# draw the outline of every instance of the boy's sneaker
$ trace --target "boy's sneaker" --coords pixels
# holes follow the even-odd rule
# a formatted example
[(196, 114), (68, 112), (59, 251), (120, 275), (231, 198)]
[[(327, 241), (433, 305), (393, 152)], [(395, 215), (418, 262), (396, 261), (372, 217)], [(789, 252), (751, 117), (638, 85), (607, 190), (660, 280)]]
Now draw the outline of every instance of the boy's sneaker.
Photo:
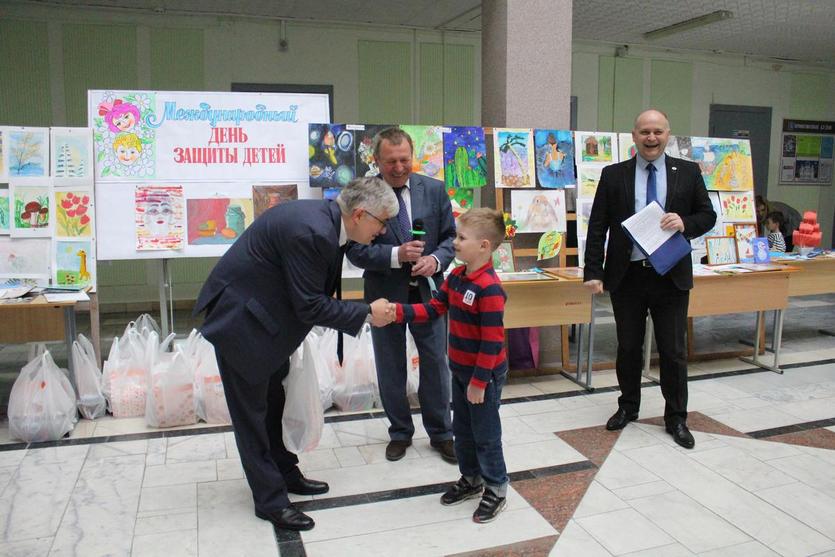
[(484, 488), (484, 484), (473, 485), (462, 476), (459, 480), (444, 493), (441, 498), (441, 503), (446, 506), (455, 505), (461, 503), (466, 500), (477, 497), (481, 494)]
[(473, 515), (473, 521), (477, 523), (485, 523), (493, 521), (506, 505), (506, 498), (497, 495), (489, 489), (485, 489), (480, 503)]

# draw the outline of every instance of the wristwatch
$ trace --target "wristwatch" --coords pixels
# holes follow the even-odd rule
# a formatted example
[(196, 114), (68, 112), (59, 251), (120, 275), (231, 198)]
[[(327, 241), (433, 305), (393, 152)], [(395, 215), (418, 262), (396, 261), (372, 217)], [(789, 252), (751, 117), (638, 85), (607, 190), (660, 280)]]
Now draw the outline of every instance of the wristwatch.
[(368, 305), (368, 312), (364, 322), (366, 324), (370, 324), (372, 321), (373, 314), (372, 313), (372, 309), (371, 305)]

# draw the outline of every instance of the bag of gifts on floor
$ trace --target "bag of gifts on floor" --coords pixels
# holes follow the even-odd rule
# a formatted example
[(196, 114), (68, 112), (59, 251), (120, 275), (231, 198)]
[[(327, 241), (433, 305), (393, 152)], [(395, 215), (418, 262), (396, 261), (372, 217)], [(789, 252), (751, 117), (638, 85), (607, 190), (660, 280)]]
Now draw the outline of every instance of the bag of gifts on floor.
[(158, 335), (151, 331), (145, 336), (130, 324), (122, 338), (115, 337), (107, 360), (103, 366), (102, 389), (108, 404), (108, 408), (114, 417), (139, 417), (145, 414), (147, 377), (149, 369), (149, 359), (148, 346), (152, 345), (156, 351), (158, 344)]
[(406, 330), (406, 365), (407, 377), (406, 392), (410, 405), (415, 406), (419, 406), (418, 391), (420, 378), (419, 363), (419, 356), (414, 338), (409, 329)]
[(148, 386), (145, 413), (146, 422), (149, 426), (161, 428), (193, 424), (197, 422), (193, 382), (194, 372), (189, 361), (179, 349), (172, 354), (161, 352), (152, 357), (151, 366), (148, 378)]
[(104, 415), (106, 411), (106, 401), (102, 391), (102, 373), (99, 369), (96, 360), (95, 352), (91, 342), (83, 335), (79, 334), (77, 340), (73, 342), (72, 353), (73, 369), (77, 391), (77, 406), (82, 416), (88, 419), (94, 419)]
[(318, 444), (321, 437), (324, 420), (320, 399), (315, 359), (314, 354), (315, 350), (313, 341), (308, 337), (300, 348), (291, 356), (289, 373), (282, 382), (285, 390), (285, 405), (282, 420), (282, 436), (285, 447), (291, 452), (298, 453), (314, 449)]
[[(305, 342), (309, 339), (312, 343), (314, 362), (318, 380), (320, 400), (323, 410), (327, 410), (333, 406), (333, 394), (334, 382), (333, 375), (329, 367), (324, 353), (321, 348), (322, 336), (333, 330), (320, 327), (314, 327), (309, 334)], [(333, 362), (338, 363), (335, 358)]]
[(195, 386), (196, 408), (198, 417), (208, 423), (213, 424), (231, 424), (231, 419), (225, 398), (225, 394), (218, 367), (213, 345), (198, 333), (198, 337), (195, 341), (192, 359), (195, 372)]
[(370, 325), (365, 324), (356, 338), (344, 334), (344, 355), (341, 373), (334, 378), (334, 391), (333, 395), (334, 405), (339, 409), (345, 411), (359, 411), (370, 410), (374, 407), (375, 403), (379, 405), (379, 394)]
[(77, 419), (75, 394), (68, 378), (56, 365), (48, 351), (38, 349), (39, 354), (23, 367), (11, 390), (8, 409), (9, 430), (11, 437), (28, 442), (37, 442), (58, 440), (73, 429)]

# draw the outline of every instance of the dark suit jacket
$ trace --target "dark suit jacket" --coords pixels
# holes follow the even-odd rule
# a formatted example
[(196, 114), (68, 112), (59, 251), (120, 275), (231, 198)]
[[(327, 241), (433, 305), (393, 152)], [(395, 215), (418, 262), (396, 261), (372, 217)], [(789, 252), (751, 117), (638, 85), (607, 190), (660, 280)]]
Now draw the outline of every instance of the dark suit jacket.
[[(351, 243), (346, 255), (353, 264), (364, 269), (364, 287), (366, 300), (374, 300), (381, 297), (397, 302), (408, 303), (408, 286), (411, 276), (411, 266), (391, 267), (391, 252), (406, 241), (401, 236), (398, 220), (396, 216), (388, 220), (385, 234), (378, 236), (369, 246)], [(439, 288), (443, 280), (443, 272), (449, 265), (454, 257), (453, 240), (455, 236), (455, 226), (450, 202), (446, 192), (446, 187), (441, 181), (413, 173), (410, 177), (410, 188), (412, 219), (423, 219), (425, 234), (422, 239), (425, 243), (424, 255), (434, 255), (440, 261), (440, 271), (433, 276)], [(431, 299), (427, 281), (421, 278), (418, 282), (424, 300)]]
[(356, 335), (364, 323), (368, 310), (367, 305), (337, 301), (332, 296), (341, 277), (342, 252), (338, 244), (341, 227), (339, 206), (333, 201), (300, 200), (278, 205), (259, 216), (218, 262), (201, 290), (194, 312), (208, 311), (201, 332), (245, 380), (253, 384), (266, 381), (297, 348), (314, 325), (329, 327)]
[[(621, 227), (621, 223), (635, 213), (635, 181), (636, 157), (626, 161), (608, 166), (603, 169), (594, 200), (588, 226), (585, 256), (584, 280), (603, 280), (605, 290), (616, 291), (629, 267), (633, 244)], [(685, 238), (691, 239), (699, 237), (711, 229), (716, 219), (699, 167), (696, 163), (666, 156), (666, 172), (667, 190), (665, 211), (679, 214), (683, 221)], [(676, 287), (682, 290), (691, 289), (693, 285), (691, 257), (684, 258), (667, 273)], [(604, 265), (604, 245), (607, 229), (609, 233)]]

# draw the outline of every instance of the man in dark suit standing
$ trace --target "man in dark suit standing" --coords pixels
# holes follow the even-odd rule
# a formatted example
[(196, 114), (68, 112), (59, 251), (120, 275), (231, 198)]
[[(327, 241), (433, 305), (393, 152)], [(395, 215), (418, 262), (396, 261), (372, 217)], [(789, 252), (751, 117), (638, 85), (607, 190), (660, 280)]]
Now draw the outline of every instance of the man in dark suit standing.
[(308, 495), (328, 492), (329, 485), (305, 478), (298, 468), (298, 457), (284, 448), (281, 425), (285, 399), (282, 381), (289, 373), (289, 358), (315, 324), (356, 335), (365, 322), (380, 327), (393, 320), (386, 312), (388, 300), (376, 300), (370, 304), (346, 302), (332, 298), (340, 280), (344, 248), (350, 240), (366, 245), (385, 230), (386, 221), (398, 212), (398, 203), (390, 188), (377, 178), (361, 178), (344, 187), (335, 201), (303, 200), (280, 204), (263, 213), (238, 239), (215, 266), (198, 297), (195, 314), (205, 310), (207, 315), (200, 332), (214, 345), (241, 461), (254, 498), (255, 515), (283, 529), (306, 530), (314, 527), (313, 519), (291, 506), (287, 492)]
[[(443, 280), (443, 273), (454, 257), (452, 243), (456, 233), (450, 202), (443, 182), (412, 173), (413, 144), (409, 134), (398, 128), (389, 128), (376, 135), (374, 143), (374, 156), (382, 177), (396, 195), (399, 205), (399, 214), (387, 222), (386, 233), (379, 235), (369, 246), (353, 244), (346, 254), (354, 265), (364, 269), (365, 299), (387, 298), (393, 302), (418, 303), (431, 300), (432, 292)], [(420, 371), (418, 394), (424, 426), (429, 436), (431, 444), (447, 462), (457, 462), (452, 441), (450, 402), (451, 377), (446, 361), (446, 329), (444, 320), (434, 320), (427, 323), (409, 325), (419, 353)], [(391, 440), (386, 449), (387, 460), (396, 461), (403, 457), (415, 431), (406, 391), (407, 375), (405, 324), (392, 324), (372, 331), (378, 379), (383, 406), (390, 422), (389, 433)], [(413, 222), (421, 222), (425, 235), (412, 237)]]
[[(654, 200), (666, 210), (660, 222), (661, 229), (681, 232), (689, 239), (701, 236), (712, 228), (716, 219), (699, 167), (694, 163), (666, 156), (665, 150), (670, 134), (669, 121), (664, 113), (651, 109), (638, 114), (632, 133), (638, 153), (632, 159), (604, 168), (595, 196), (589, 221), (584, 270), (585, 285), (595, 293), (610, 291), (616, 324), (618, 344), (616, 370), (621, 395), (618, 400), (618, 409), (605, 425), (608, 430), (619, 430), (637, 418), (640, 406), (642, 358), (647, 311), (652, 317), (660, 361), (661, 389), (666, 402), (664, 414), (666, 429), (678, 444), (686, 448), (694, 447), (694, 439), (686, 425), (688, 392), (685, 341), (689, 293), (693, 286), (692, 265), (690, 256), (682, 258), (666, 275), (660, 276), (622, 230), (621, 223)], [(604, 246), (607, 230), (609, 235), (604, 264)]]

